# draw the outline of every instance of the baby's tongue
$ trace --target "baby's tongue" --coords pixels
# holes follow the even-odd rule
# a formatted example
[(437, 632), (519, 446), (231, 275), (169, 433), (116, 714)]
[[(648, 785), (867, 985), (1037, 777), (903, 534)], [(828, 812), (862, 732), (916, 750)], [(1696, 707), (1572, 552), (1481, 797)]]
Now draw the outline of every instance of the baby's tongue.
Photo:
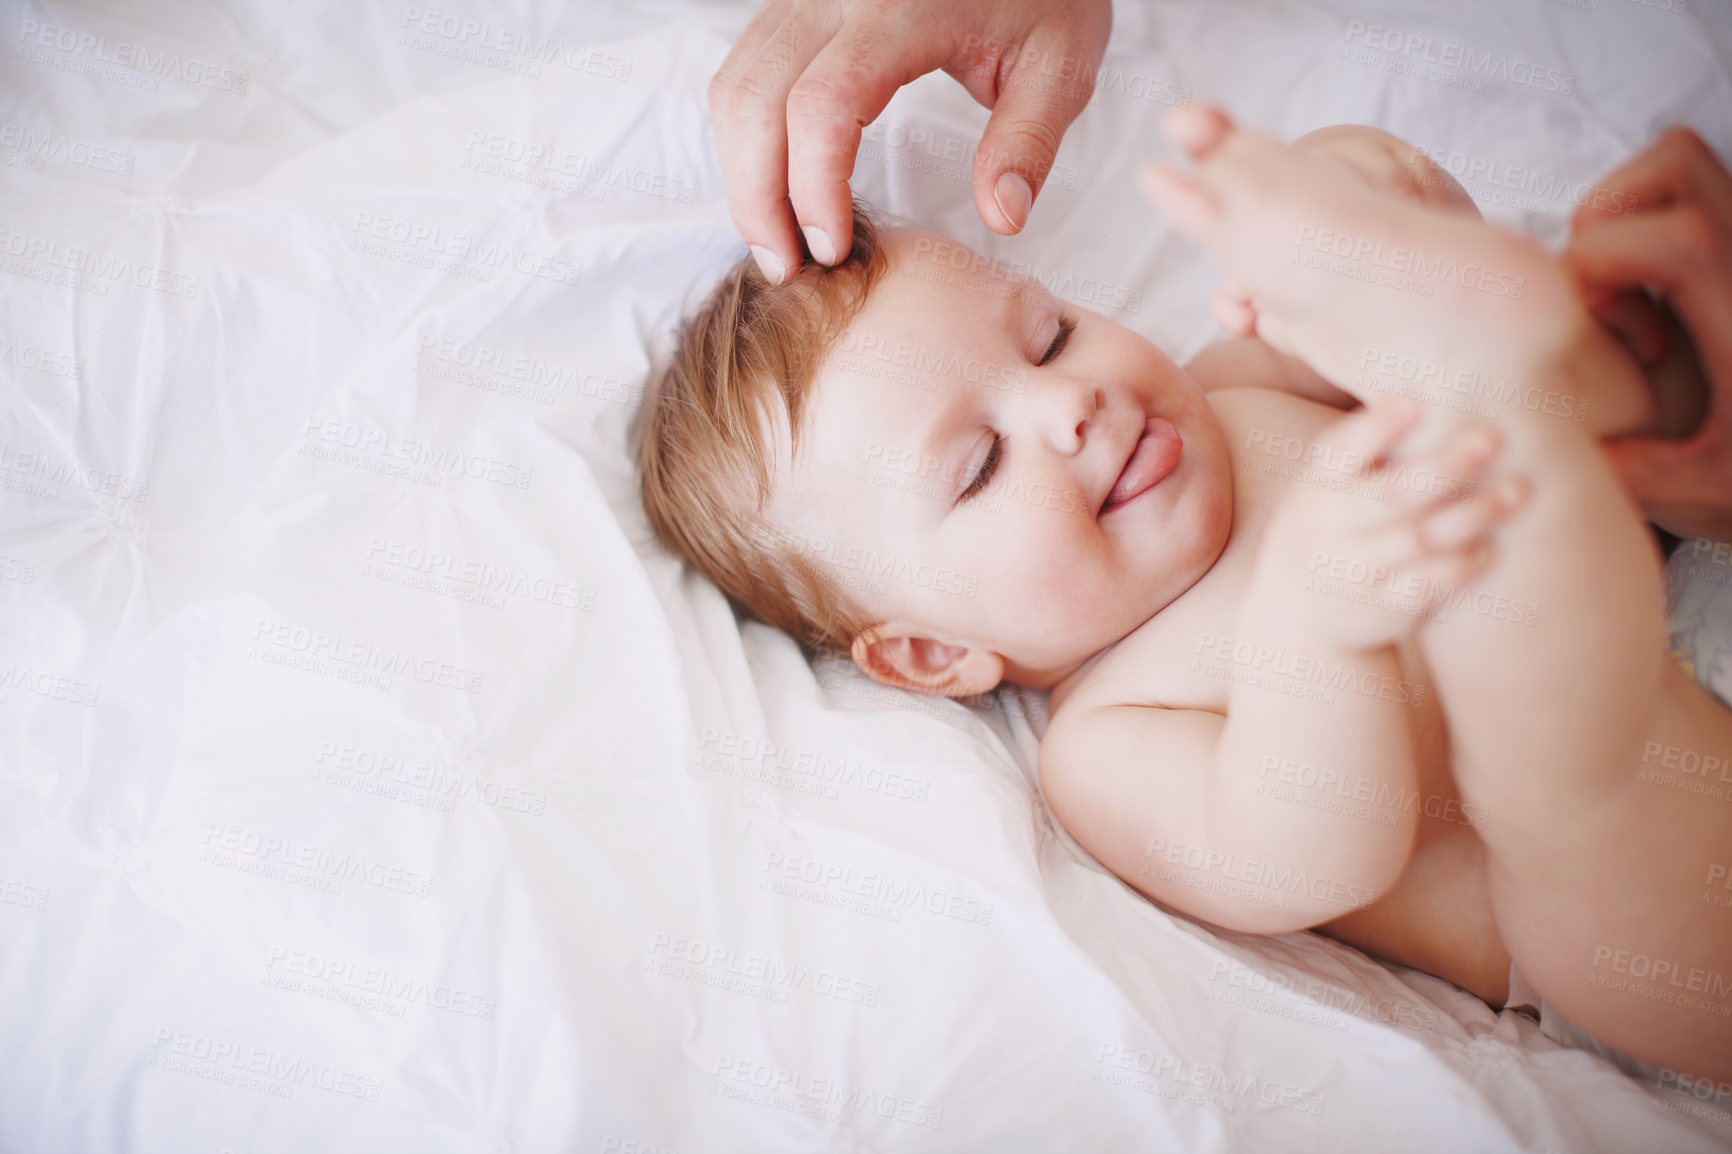
[(1160, 418), (1150, 418), (1142, 437), (1107, 498), (1105, 508), (1131, 500), (1161, 481), (1176, 467), (1182, 451), (1182, 440), (1172, 423)]

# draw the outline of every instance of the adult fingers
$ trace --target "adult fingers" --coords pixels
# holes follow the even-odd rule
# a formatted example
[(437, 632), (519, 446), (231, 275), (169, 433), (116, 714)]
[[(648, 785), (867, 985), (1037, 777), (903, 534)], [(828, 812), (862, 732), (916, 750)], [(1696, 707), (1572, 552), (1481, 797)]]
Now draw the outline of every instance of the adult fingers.
[(1111, 18), (1110, 5), (1094, 4), (1072, 16), (1077, 21), (1051, 34), (1037, 28), (1024, 43), (1006, 51), (1000, 63), (991, 115), (974, 158), (972, 175), (977, 211), (986, 224), (1001, 235), (1020, 233), (1053, 165), (1063, 135), (1092, 98), (1096, 76), (1110, 34)]
[(875, 121), (901, 86), (943, 65), (953, 50), (945, 38), (920, 25), (918, 12), (910, 20), (877, 12), (871, 25), (863, 21), (844, 23), (822, 48), (789, 92), (786, 105), (789, 198), (814, 260), (829, 266), (847, 254), (852, 243), (852, 204), (849, 186), (863, 127)]
[(1594, 196), (1579, 208), (1572, 218), (1572, 232), (1583, 231), (1608, 222), (1680, 203), (1699, 203), (1732, 229), (1732, 177), (1700, 136), (1685, 126), (1676, 126), (1663, 133), (1654, 144), (1605, 178)]
[(1563, 261), (1591, 296), (1644, 284), (1658, 291), (1689, 328), (1708, 372), (1723, 392), (1732, 389), (1732, 268), (1732, 236), (1695, 203), (1682, 203), (1663, 211), (1610, 223), (1576, 235)]
[[(801, 248), (789, 202), (789, 149), (786, 108), (791, 90), (835, 29), (839, 17), (826, 7), (787, 4), (774, 9), (768, 4), (748, 28), (748, 37), (756, 39), (756, 49), (743, 65), (735, 58), (748, 48), (745, 37), (711, 82), (710, 99), (731, 219), (752, 250), (766, 278), (777, 284), (801, 264)], [(779, 17), (781, 21), (765, 35), (762, 30)]]
[(1633, 437), (1606, 442), (1605, 451), (1619, 478), (1650, 519), (1681, 536), (1705, 536), (1724, 540), (1732, 526), (1732, 510), (1727, 509), (1724, 494), (1732, 489), (1732, 445), (1724, 423), (1710, 422), (1692, 439), (1683, 442)]
[(1649, 295), (1640, 288), (1627, 287), (1601, 294), (1590, 306), (1595, 316), (1626, 345), (1638, 362), (1646, 369), (1663, 361), (1669, 348), (1666, 320), (1661, 309)]

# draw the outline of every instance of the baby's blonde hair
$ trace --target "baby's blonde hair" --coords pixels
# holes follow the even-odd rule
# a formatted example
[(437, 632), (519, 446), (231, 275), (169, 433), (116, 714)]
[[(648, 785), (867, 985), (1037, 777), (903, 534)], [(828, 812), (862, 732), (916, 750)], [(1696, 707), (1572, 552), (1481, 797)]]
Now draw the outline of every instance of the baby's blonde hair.
[(858, 198), (853, 203), (853, 242), (846, 258), (830, 268), (818, 264), (803, 250), (800, 271), (780, 285), (770, 285), (749, 255), (733, 267), (679, 331), (672, 361), (646, 397), (639, 454), (643, 505), (659, 541), (709, 579), (740, 608), (818, 651), (847, 652), (852, 640), (871, 624), (824, 569), (800, 552), (762, 513), (771, 489), (772, 428), (784, 417), (795, 454), (818, 368), (888, 266), (882, 235), (886, 225)]

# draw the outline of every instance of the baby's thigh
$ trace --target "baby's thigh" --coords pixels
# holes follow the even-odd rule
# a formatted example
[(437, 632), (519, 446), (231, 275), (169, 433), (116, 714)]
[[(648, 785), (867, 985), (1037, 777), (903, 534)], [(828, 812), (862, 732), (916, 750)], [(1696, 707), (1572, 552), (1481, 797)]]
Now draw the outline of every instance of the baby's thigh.
[[(1570, 820), (1547, 837), (1550, 856), (1491, 863), (1491, 893), (1498, 924), (1515, 964), (1549, 1002), (1599, 1040), (1649, 1062), (1701, 1076), (1732, 1080), (1732, 903), (1719, 904), (1715, 890), (1732, 870), (1732, 798), (1705, 795), (1680, 773), (1655, 772), (1664, 757), (1633, 767), (1623, 792), (1592, 813), (1560, 807)], [(1666, 691), (1647, 747), (1695, 751), (1732, 749), (1732, 715), (1669, 663)]]

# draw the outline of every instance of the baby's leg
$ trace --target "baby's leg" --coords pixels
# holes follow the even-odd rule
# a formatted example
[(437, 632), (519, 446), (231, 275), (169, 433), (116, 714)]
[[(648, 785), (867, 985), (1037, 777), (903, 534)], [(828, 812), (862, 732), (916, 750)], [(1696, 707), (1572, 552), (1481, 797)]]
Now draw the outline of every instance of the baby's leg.
[[(1591, 1033), (1646, 1060), (1716, 1078), (1732, 1077), (1732, 913), (1700, 904), (1705, 876), (1732, 855), (1732, 806), (1636, 780), (1649, 743), (1701, 749), (1704, 726), (1732, 733), (1726, 714), (1664, 659), (1660, 571), (1645, 525), (1603, 458), (1595, 435), (1645, 416), (1628, 399), (1643, 394), (1637, 367), (1588, 317), (1556, 263), (1530, 243), (1471, 221), (1442, 216), (1336, 177), (1278, 143), (1193, 119), (1177, 127), (1201, 160), (1198, 179), (1162, 189), (1181, 225), (1215, 250), (1253, 299), (1262, 333), (1370, 404), (1381, 394), (1355, 371), (1368, 349), (1443, 370), (1421, 376), (1436, 425), (1458, 422), (1463, 389), (1495, 414), (1506, 466), (1533, 483), (1529, 505), (1498, 533), (1498, 556), (1470, 589), (1441, 591), (1445, 619), (1427, 624), (1419, 636), (1450, 726), (1452, 764), (1465, 800), (1483, 809), (1494, 905), (1511, 954), (1540, 992)], [(1321, 235), (1342, 259), (1311, 261), (1305, 250)], [(1565, 398), (1600, 406), (1581, 422)], [(1392, 264), (1405, 275), (1378, 278)]]

